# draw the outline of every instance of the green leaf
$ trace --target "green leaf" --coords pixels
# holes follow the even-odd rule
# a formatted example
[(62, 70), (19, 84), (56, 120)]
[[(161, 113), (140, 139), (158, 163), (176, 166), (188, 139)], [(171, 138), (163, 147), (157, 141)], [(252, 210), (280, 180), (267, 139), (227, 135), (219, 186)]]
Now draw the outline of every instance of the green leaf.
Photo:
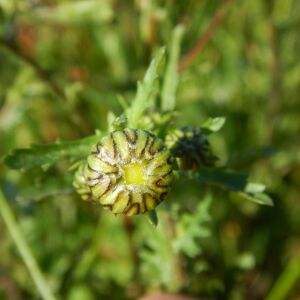
[(248, 183), (248, 176), (247, 174), (225, 169), (226, 168), (206, 168), (202, 167), (200, 171), (194, 172), (185, 172), (181, 171), (177, 172), (177, 176), (182, 177), (198, 180), (200, 183), (214, 185), (230, 191), (235, 192), (240, 196), (246, 199), (259, 204), (264, 205), (273, 206), (273, 201), (267, 194), (263, 193), (265, 186), (259, 183)]
[(157, 214), (155, 210), (153, 210), (148, 212), (144, 215), (147, 220), (153, 227), (157, 227), (158, 223), (158, 218)]
[(158, 286), (162, 284), (164, 285), (167, 291), (175, 292), (180, 289), (181, 283), (178, 277), (178, 252), (173, 245), (174, 241), (171, 235), (174, 229), (175, 221), (170, 216), (170, 215), (160, 210), (159, 214), (160, 222), (154, 231), (146, 222), (140, 222), (136, 229), (138, 232), (136, 236), (138, 239), (137, 241), (140, 245), (139, 255), (141, 259), (141, 277), (144, 282), (151, 286)]
[(243, 192), (241, 192), (237, 194), (245, 199), (250, 201), (261, 205), (271, 206), (275, 205), (273, 203), (273, 200), (265, 193), (254, 193), (254, 194)]
[(206, 168), (202, 167), (201, 169), (192, 176), (202, 183), (206, 183), (216, 185), (229, 190), (234, 191), (244, 191), (247, 184), (247, 180), (248, 176), (246, 173), (237, 172), (232, 170), (230, 170), (223, 168)]
[(111, 111), (109, 111), (107, 115), (107, 124), (108, 130), (109, 132), (113, 131), (113, 123), (116, 118), (115, 114)]
[(175, 108), (176, 98), (176, 92), (178, 84), (178, 63), (180, 52), (180, 46), (182, 39), (184, 31), (184, 27), (182, 25), (178, 25), (174, 30), (172, 36), (170, 55), (164, 78), (162, 90), (162, 95), (161, 93), (162, 99), (161, 106), (163, 110), (172, 110)]
[(245, 191), (249, 193), (256, 193), (263, 192), (265, 189), (266, 188), (264, 184), (258, 183), (248, 182), (247, 187), (246, 185)]
[(209, 236), (210, 232), (207, 228), (205, 224), (211, 219), (208, 211), (211, 205), (212, 199), (211, 195), (209, 193), (205, 198), (205, 199), (200, 201), (192, 214), (190, 213), (184, 213), (179, 219), (176, 224), (176, 228), (177, 236), (174, 242), (174, 246), (188, 256), (193, 258), (200, 254), (202, 250), (199, 242), (199, 238), (205, 238)]
[(210, 118), (204, 122), (205, 123), (201, 125), (201, 129), (208, 133), (211, 133), (219, 131), (223, 126), (225, 124), (226, 118), (224, 117), (217, 117), (215, 118)]
[(127, 123), (128, 121), (125, 115), (120, 115), (122, 116), (117, 117), (113, 120), (112, 125), (113, 130), (122, 130), (126, 128), (127, 127)]
[(46, 169), (52, 165), (58, 160), (66, 158), (72, 161), (78, 160), (85, 157), (89, 154), (91, 146), (97, 142), (101, 137), (98, 135), (88, 137), (74, 141), (70, 141), (58, 142), (54, 144), (46, 145), (35, 145), (30, 148), (26, 149), (16, 149), (10, 154), (5, 157), (4, 161), (10, 168), (15, 169), (29, 169), (39, 167)]
[(137, 90), (137, 94), (130, 107), (127, 109), (126, 114), (128, 118), (128, 124), (130, 127), (137, 128), (142, 124), (141, 120), (143, 119), (143, 115), (146, 110), (152, 107), (154, 107), (155, 101), (156, 86), (155, 85), (159, 75), (161, 67), (165, 57), (165, 47), (159, 49), (151, 63), (146, 73), (142, 82), (138, 82)]

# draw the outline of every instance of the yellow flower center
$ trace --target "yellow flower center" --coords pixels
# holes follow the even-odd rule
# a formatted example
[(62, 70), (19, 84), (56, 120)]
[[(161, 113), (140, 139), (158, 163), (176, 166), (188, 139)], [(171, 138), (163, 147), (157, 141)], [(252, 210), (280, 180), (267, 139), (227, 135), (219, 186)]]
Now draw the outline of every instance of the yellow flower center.
[(127, 185), (128, 184), (135, 184), (137, 185), (142, 184), (146, 182), (146, 180), (144, 176), (144, 171), (143, 164), (139, 163), (135, 163), (123, 167), (124, 173), (124, 179)]

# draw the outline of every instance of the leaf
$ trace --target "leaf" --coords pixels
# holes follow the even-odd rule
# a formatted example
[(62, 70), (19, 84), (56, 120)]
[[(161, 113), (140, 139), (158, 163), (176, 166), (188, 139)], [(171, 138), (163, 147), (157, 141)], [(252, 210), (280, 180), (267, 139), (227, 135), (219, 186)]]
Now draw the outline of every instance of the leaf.
[(246, 199), (259, 204), (264, 205), (273, 206), (273, 201), (267, 194), (262, 192), (265, 190), (265, 185), (258, 183), (248, 183), (248, 176), (247, 174), (234, 171), (223, 168), (206, 168), (202, 167), (199, 171), (193, 173), (191, 172), (185, 172), (181, 171), (177, 172), (177, 176), (186, 178), (195, 179), (204, 184), (208, 184), (218, 186), (222, 188), (236, 193)]
[(109, 111), (108, 114), (107, 119), (108, 127), (108, 131), (110, 132), (116, 130), (122, 130), (127, 127), (127, 119), (125, 115), (124, 114), (117, 117), (113, 112)]
[(244, 190), (247, 184), (247, 180), (248, 176), (246, 173), (242, 173), (231, 170), (228, 170), (224, 168), (206, 168), (202, 167), (199, 171), (195, 173), (194, 178), (203, 183), (207, 183), (217, 185), (226, 189), (228, 189), (232, 191), (239, 191)]
[(148, 212), (144, 215), (147, 220), (153, 227), (157, 227), (158, 223), (158, 218), (157, 214), (155, 210), (153, 210)]
[(245, 199), (261, 205), (271, 206), (275, 205), (273, 203), (273, 200), (265, 193), (254, 193), (254, 194), (243, 192), (239, 192), (238, 195)]
[(265, 189), (266, 188), (264, 184), (258, 183), (249, 182), (246, 187), (245, 190), (246, 192), (251, 193), (256, 193), (263, 192)]
[(112, 125), (113, 130), (122, 130), (126, 128), (127, 127), (127, 123), (128, 121), (126, 116), (124, 115), (120, 115), (122, 116), (117, 117), (113, 120)]
[(161, 106), (163, 110), (173, 110), (175, 107), (176, 92), (178, 84), (178, 63), (180, 51), (180, 46), (182, 39), (184, 31), (184, 27), (182, 25), (178, 25), (174, 30), (172, 36), (170, 55), (164, 78), (162, 90), (162, 99)]
[(209, 236), (210, 232), (205, 225), (210, 220), (210, 216), (208, 211), (211, 205), (212, 199), (211, 195), (207, 195), (204, 200), (199, 201), (199, 202), (193, 213), (184, 213), (179, 219), (176, 224), (176, 228), (177, 236), (174, 242), (175, 247), (190, 257), (195, 257), (201, 253), (201, 247), (199, 243), (199, 238), (205, 238)]
[(39, 167), (41, 167), (45, 169), (50, 167), (52, 165), (57, 161), (64, 158), (68, 158), (72, 161), (80, 159), (88, 155), (90, 151), (91, 146), (97, 142), (101, 137), (98, 135), (88, 137), (74, 141), (70, 141), (58, 142), (54, 144), (46, 145), (35, 145), (30, 148), (26, 149), (16, 149), (10, 154), (5, 157), (4, 161), (10, 168), (15, 169), (29, 169)]
[(146, 222), (141, 222), (137, 228), (138, 232), (136, 236), (140, 245), (139, 255), (141, 259), (141, 278), (151, 286), (158, 286), (162, 284), (165, 286), (168, 291), (177, 291), (180, 287), (181, 283), (178, 279), (178, 252), (173, 246), (172, 229), (175, 224), (169, 214), (160, 211), (159, 216), (160, 222), (154, 231)]
[(241, 151), (231, 156), (230, 163), (232, 165), (242, 165), (244, 166), (249, 165), (255, 161), (264, 158), (269, 158), (273, 156), (279, 152), (275, 149), (270, 147), (263, 147), (261, 148), (249, 148), (245, 151)]
[(154, 107), (155, 97), (154, 99), (155, 89), (156, 89), (155, 84), (158, 78), (161, 66), (163, 62), (165, 55), (165, 47), (159, 49), (151, 63), (146, 73), (142, 82), (138, 82), (137, 90), (137, 94), (130, 107), (127, 109), (126, 114), (128, 118), (128, 125), (134, 128), (138, 128), (141, 123), (145, 110), (149, 108)]
[(113, 123), (116, 118), (115, 114), (111, 111), (109, 111), (107, 115), (107, 119), (108, 129), (109, 132), (113, 131)]
[(223, 126), (225, 124), (226, 118), (224, 117), (217, 117), (215, 118), (210, 118), (204, 122), (205, 123), (201, 125), (201, 129), (207, 133), (211, 133), (219, 131)]
[(18, 201), (27, 201), (25, 202), (34, 201), (38, 201), (43, 199), (47, 197), (59, 195), (73, 193), (74, 189), (72, 185), (72, 176), (67, 176), (63, 177), (57, 178), (52, 177), (42, 182), (21, 190), (17, 198)]

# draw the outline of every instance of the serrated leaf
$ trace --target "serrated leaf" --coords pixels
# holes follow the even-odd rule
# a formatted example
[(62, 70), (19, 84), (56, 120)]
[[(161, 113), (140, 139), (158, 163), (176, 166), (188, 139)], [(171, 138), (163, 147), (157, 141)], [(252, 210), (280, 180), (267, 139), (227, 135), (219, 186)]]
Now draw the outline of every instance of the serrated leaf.
[(168, 214), (160, 212), (159, 216), (160, 218), (160, 222), (154, 231), (146, 222), (140, 223), (137, 229), (139, 233), (138, 237), (140, 238), (139, 244), (144, 245), (140, 249), (139, 254), (141, 258), (141, 276), (144, 280), (153, 285), (162, 284), (170, 291), (177, 291), (180, 287), (181, 283), (178, 279), (177, 273), (178, 259), (178, 253), (173, 245), (173, 241), (170, 235), (170, 227), (172, 227), (173, 221)]
[(210, 220), (210, 216), (208, 211), (211, 205), (212, 199), (211, 195), (207, 195), (204, 200), (200, 200), (193, 214), (189, 213), (184, 213), (176, 223), (176, 228), (177, 236), (174, 242), (174, 246), (188, 256), (192, 258), (200, 254), (202, 250), (200, 245), (198, 241), (200, 238), (204, 238), (208, 237), (210, 233), (209, 229), (204, 225)]
[(202, 124), (201, 129), (206, 132), (209, 133), (217, 132), (218, 131), (222, 128), (225, 123), (226, 119), (225, 117), (218, 117), (214, 118), (210, 118), (203, 123), (205, 124)]
[(88, 137), (74, 141), (70, 141), (58, 142), (54, 144), (46, 145), (35, 145), (30, 148), (22, 149), (16, 149), (10, 154), (5, 157), (4, 161), (10, 168), (15, 169), (29, 169), (39, 167), (46, 169), (53, 165), (57, 161), (61, 159), (68, 159), (72, 161), (78, 160), (88, 155), (90, 151), (91, 146), (99, 140), (100, 136), (98, 135)]
[(155, 96), (154, 98), (156, 86), (155, 85), (157, 80), (160, 73), (161, 66), (164, 60), (165, 56), (165, 47), (159, 49), (146, 72), (146, 73), (142, 82), (138, 82), (137, 92), (136, 96), (131, 105), (127, 110), (126, 114), (128, 118), (128, 125), (134, 128), (138, 128), (141, 123), (145, 110), (149, 108), (154, 107), (155, 101)]

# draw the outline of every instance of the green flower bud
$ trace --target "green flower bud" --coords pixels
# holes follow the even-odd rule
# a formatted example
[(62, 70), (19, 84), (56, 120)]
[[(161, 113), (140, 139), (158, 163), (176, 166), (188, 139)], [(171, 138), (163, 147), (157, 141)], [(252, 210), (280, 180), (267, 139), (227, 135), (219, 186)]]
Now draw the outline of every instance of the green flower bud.
[(124, 214), (128, 216), (146, 212), (154, 209), (166, 196), (168, 192), (172, 177), (172, 169), (170, 152), (165, 148), (160, 140), (148, 131), (137, 129), (125, 128), (127, 129), (115, 131), (104, 137), (100, 142), (96, 144), (87, 160), (87, 167), (84, 177), (91, 191), (93, 200), (98, 201), (104, 208), (109, 209), (116, 214)]
[(167, 138), (167, 145), (170, 147), (172, 155), (177, 159), (180, 169), (187, 170), (194, 170), (202, 166), (213, 166), (217, 159), (212, 152), (206, 135), (202, 133), (200, 129), (196, 128), (188, 127), (183, 127), (182, 129), (176, 130), (170, 135)]
[(87, 163), (82, 163), (78, 168), (74, 176), (73, 185), (74, 186), (76, 190), (80, 195), (83, 200), (90, 200), (92, 199), (92, 195), (90, 187), (88, 185), (87, 180), (88, 182), (87, 173)]

